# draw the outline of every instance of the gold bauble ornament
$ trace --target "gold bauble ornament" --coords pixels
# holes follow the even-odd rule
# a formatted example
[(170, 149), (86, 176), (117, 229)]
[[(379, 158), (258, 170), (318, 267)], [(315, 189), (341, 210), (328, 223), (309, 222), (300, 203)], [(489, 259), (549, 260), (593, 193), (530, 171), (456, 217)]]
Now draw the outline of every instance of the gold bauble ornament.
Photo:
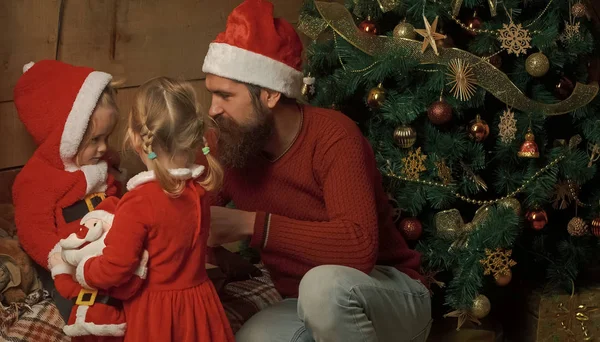
[(578, 2), (572, 6), (571, 11), (574, 17), (581, 18), (587, 15), (587, 9), (584, 3)]
[(515, 198), (510, 197), (499, 201), (499, 205), (503, 207), (510, 208), (514, 210), (516, 215), (519, 216), (521, 215), (521, 205), (519, 201)]
[(548, 58), (541, 52), (531, 54), (526, 60), (526, 64), (525, 67), (527, 72), (534, 77), (542, 77), (548, 72), (550, 64)]
[(477, 115), (475, 120), (471, 121), (469, 129), (469, 134), (471, 138), (478, 142), (481, 142), (486, 139), (489, 134), (490, 130), (487, 122), (481, 119), (480, 115)]
[(499, 274), (495, 275), (494, 278), (497, 285), (502, 287), (508, 285), (510, 282), (512, 278), (512, 273), (510, 269), (505, 271), (504, 271)]
[(380, 108), (385, 100), (386, 96), (386, 92), (381, 83), (376, 87), (371, 89), (369, 92), (367, 100), (367, 104), (372, 108)]
[(568, 231), (571, 236), (578, 236), (578, 237), (587, 235), (588, 231), (588, 226), (586, 222), (582, 219), (579, 217), (574, 217), (569, 221), (568, 226)]
[(470, 311), (473, 316), (478, 319), (482, 319), (486, 317), (489, 313), (491, 309), (491, 304), (489, 300), (486, 296), (480, 294), (478, 295), (477, 295), (473, 301), (473, 303)]
[(399, 147), (406, 149), (412, 147), (416, 141), (417, 136), (416, 132), (412, 127), (405, 125), (401, 125), (395, 129), (394, 134), (394, 139)]
[(416, 37), (416, 32), (413, 30), (415, 29), (413, 25), (409, 23), (405, 22), (401, 22), (394, 28), (393, 32), (393, 36), (398, 38), (415, 39)]

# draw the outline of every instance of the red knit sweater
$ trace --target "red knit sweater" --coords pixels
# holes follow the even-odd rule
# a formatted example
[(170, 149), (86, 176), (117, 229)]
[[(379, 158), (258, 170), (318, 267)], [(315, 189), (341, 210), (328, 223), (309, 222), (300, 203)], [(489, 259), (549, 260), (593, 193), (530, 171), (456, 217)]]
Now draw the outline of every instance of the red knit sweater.
[(300, 134), (290, 150), (274, 164), (263, 158), (254, 161), (243, 170), (227, 170), (223, 190), (215, 204), (223, 205), (232, 200), (238, 209), (257, 212), (254, 232), (250, 246), (261, 249), (261, 259), (270, 271), (277, 290), (284, 296), (297, 296), (300, 280), (307, 271), (316, 266), (327, 264), (345, 265), (369, 273), (376, 264), (393, 266), (415, 279), (423, 280), (418, 272), (421, 254), (408, 248), (404, 238), (394, 225), (390, 205), (384, 192), (372, 149), (354, 122), (340, 112), (308, 106), (304, 106), (304, 120)]

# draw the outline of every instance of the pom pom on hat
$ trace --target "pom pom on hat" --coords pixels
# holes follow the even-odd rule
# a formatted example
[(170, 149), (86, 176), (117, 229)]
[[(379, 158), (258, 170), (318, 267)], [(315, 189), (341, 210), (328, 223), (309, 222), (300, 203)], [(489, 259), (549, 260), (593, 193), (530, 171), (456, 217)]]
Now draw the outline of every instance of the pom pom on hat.
[(28, 71), (35, 63), (34, 62), (30, 62), (26, 64), (23, 67), (22, 72), (24, 73)]
[(273, 4), (266, 0), (245, 0), (242, 4), (235, 8), (228, 18), (225, 31), (219, 34), (215, 40), (210, 44), (209, 49), (204, 61), (203, 72), (246, 83), (252, 84), (280, 92), (290, 98), (300, 98), (303, 75), (301, 71), (302, 61), (302, 42), (291, 24), (280, 18), (273, 18)]

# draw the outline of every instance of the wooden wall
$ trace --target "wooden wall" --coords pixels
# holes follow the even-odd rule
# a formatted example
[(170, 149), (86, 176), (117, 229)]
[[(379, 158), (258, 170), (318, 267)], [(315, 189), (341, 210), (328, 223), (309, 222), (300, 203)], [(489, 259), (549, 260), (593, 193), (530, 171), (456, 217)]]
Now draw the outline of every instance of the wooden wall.
[[(210, 100), (203, 83), (202, 63), (210, 42), (224, 29), (228, 15), (242, 0), (11, 0), (0, 2), (0, 170), (23, 165), (35, 149), (35, 145), (19, 120), (12, 99), (12, 90), (26, 62), (44, 59), (55, 59), (78, 65), (86, 65), (112, 74), (116, 78), (125, 82), (118, 91), (118, 101), (123, 119), (129, 108), (137, 86), (149, 78), (162, 75), (183, 78), (192, 82), (199, 93), (203, 103), (208, 107)], [(296, 24), (302, 0), (271, 0), (275, 6), (275, 15)], [(121, 120), (111, 143), (115, 148), (120, 149), (124, 121)], [(139, 170), (140, 165), (136, 158), (124, 157), (123, 166), (132, 172)]]

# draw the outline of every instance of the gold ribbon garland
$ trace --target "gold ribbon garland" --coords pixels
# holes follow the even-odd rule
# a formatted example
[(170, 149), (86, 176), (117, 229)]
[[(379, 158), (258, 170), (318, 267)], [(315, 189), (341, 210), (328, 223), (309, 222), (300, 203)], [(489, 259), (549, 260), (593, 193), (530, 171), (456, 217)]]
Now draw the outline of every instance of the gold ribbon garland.
[(384, 13), (388, 12), (399, 6), (399, 5), (401, 1), (397, 0), (379, 0), (377, 1), (381, 9)]
[(534, 101), (523, 94), (510, 80), (508, 76), (483, 59), (466, 51), (454, 48), (440, 48), (440, 55), (436, 56), (432, 49), (421, 53), (422, 42), (402, 38), (381, 36), (374, 36), (360, 31), (355, 25), (351, 14), (342, 4), (319, 1), (315, 1), (315, 6), (326, 23), (338, 34), (358, 49), (372, 56), (378, 55), (401, 47), (410, 52), (410, 57), (417, 59), (422, 64), (434, 64), (447, 65), (452, 59), (461, 59), (473, 66), (473, 71), (477, 80), (477, 84), (504, 103), (509, 104), (513, 107), (525, 112), (544, 112), (548, 116), (568, 113), (589, 103), (598, 94), (598, 83), (594, 82), (588, 85), (577, 83), (571, 96), (565, 100), (554, 104), (547, 104)]
[(298, 30), (300, 31), (313, 40), (316, 40), (319, 36), (328, 26), (326, 21), (321, 18), (316, 17), (303, 13), (302, 12), (299, 19)]

